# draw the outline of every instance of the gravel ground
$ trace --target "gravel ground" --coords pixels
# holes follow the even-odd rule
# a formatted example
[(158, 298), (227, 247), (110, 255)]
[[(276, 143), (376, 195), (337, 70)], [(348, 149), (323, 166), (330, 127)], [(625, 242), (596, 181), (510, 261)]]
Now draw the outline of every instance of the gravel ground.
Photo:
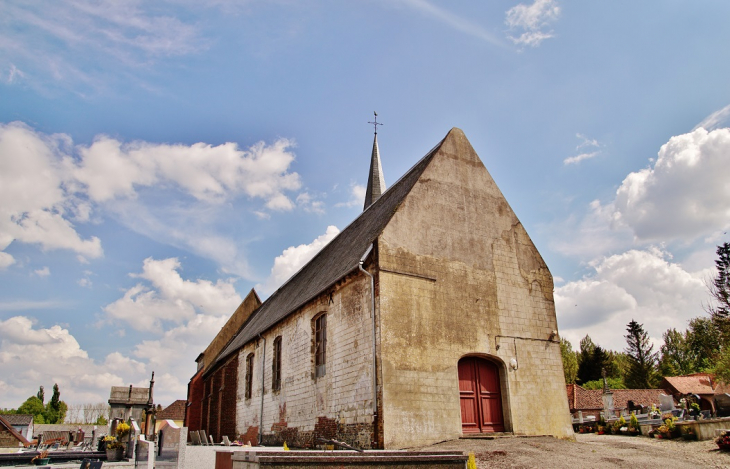
[(576, 441), (561, 440), (551, 437), (510, 437), (491, 440), (475, 439), (453, 440), (418, 449), (440, 449), (475, 453), (478, 468), (539, 468), (543, 469), (560, 468), (668, 468), (672, 469), (693, 468), (730, 468), (730, 453), (720, 452), (713, 440), (697, 442), (690, 442), (678, 440), (661, 440), (642, 437), (635, 437), (589, 434), (576, 434)]
[[(478, 469), (505, 468), (524, 469), (583, 468), (589, 469), (624, 468), (665, 468), (669, 469), (730, 468), (730, 453), (718, 451), (714, 441), (688, 442), (677, 440), (660, 440), (643, 437), (634, 437), (588, 434), (576, 434), (576, 441), (561, 440), (551, 437), (508, 437), (491, 440), (485, 439), (473, 439), (453, 440), (417, 449), (424, 450), (444, 450), (475, 453)], [(215, 447), (186, 446), (185, 469), (213, 469), (215, 465)], [(120, 469), (134, 466), (133, 462), (104, 463), (104, 467), (113, 467)], [(54, 468), (79, 468), (75, 465), (50, 465)]]

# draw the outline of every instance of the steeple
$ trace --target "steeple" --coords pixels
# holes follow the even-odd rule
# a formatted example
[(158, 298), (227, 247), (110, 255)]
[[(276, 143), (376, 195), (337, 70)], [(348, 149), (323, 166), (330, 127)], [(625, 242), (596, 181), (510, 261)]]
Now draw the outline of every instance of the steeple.
[(370, 168), (367, 185), (364, 206), (363, 210), (367, 209), (370, 205), (376, 201), (386, 189), (381, 163), (377, 139), (377, 126), (383, 124), (377, 122), (377, 113), (374, 112), (375, 118), (374, 122), (370, 122), (368, 123), (373, 124), (375, 129)]

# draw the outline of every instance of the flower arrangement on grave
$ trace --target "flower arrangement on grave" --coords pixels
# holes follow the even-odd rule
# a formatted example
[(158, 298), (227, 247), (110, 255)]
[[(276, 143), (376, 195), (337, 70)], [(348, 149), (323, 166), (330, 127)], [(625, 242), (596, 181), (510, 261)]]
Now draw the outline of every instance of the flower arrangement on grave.
[(120, 448), (124, 447), (122, 443), (118, 441), (116, 437), (112, 435), (108, 435), (103, 438), (103, 440), (106, 444), (106, 448), (109, 449), (113, 449)]
[(690, 426), (683, 426), (681, 429), (681, 435), (684, 440), (696, 440), (697, 436), (694, 429)]
[(639, 424), (638, 419), (635, 414), (635, 412), (632, 412), (629, 423), (628, 429), (628, 433), (631, 435), (636, 435), (640, 434), (640, 428)]
[(129, 434), (130, 430), (130, 425), (124, 422), (122, 422), (117, 425), (116, 430), (117, 438), (120, 440), (127, 436)]
[(661, 415), (661, 414), (657, 407), (653, 404), (652, 403), (652, 408), (650, 412), (649, 413), (649, 417), (653, 419), (659, 418)]
[(626, 431), (626, 421), (622, 414), (619, 419), (613, 423), (612, 429), (614, 434), (621, 434), (621, 432)]
[(730, 432), (726, 431), (723, 435), (719, 436), (716, 440), (716, 443), (721, 451), (730, 451)]
[(666, 439), (670, 439), (678, 435), (678, 431), (675, 422), (678, 418), (671, 416), (664, 420), (664, 424), (659, 427), (657, 431), (661, 436), (659, 437)]
[(699, 413), (701, 409), (699, 404), (696, 402), (692, 402), (690, 405), (690, 409), (695, 412)]

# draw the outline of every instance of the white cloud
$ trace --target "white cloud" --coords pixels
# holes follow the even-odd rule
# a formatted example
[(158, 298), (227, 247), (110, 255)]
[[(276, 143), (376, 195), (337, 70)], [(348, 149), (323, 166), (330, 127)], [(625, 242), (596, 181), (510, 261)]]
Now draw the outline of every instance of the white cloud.
[(400, 0), (400, 4), (406, 5), (451, 27), (460, 32), (477, 38), (496, 45), (500, 45), (500, 42), (490, 33), (482, 27), (467, 19), (463, 18), (433, 4), (426, 0)]
[[(198, 26), (192, 22), (180, 19), (186, 12), (181, 12), (175, 2), (158, 2), (153, 6), (138, 0), (119, 2), (83, 0), (44, 3), (10, 0), (3, 3), (3, 18), (17, 27), (0, 30), (0, 49), (3, 55), (27, 70), (27, 75), (42, 83), (62, 83), (73, 88), (100, 89), (109, 81), (130, 75), (136, 69), (145, 68), (170, 57), (180, 56), (198, 52), (208, 47), (208, 41), (202, 38)], [(119, 64), (125, 65), (125, 69), (115, 75), (102, 72)], [(97, 67), (86, 66), (86, 61), (93, 61)], [(13, 79), (23, 73), (16, 69)]]
[(77, 281), (77, 282), (79, 286), (86, 288), (91, 288), (92, 284), (92, 282), (90, 279), (86, 278), (82, 278)]
[[(260, 142), (241, 150), (234, 142), (215, 146), (202, 143), (190, 145), (141, 142), (124, 143), (105, 136), (98, 136), (91, 145), (74, 145), (70, 137), (62, 134), (48, 135), (35, 131), (22, 123), (0, 124), (0, 252), (14, 241), (37, 244), (43, 249), (67, 249), (76, 252), (80, 262), (102, 257), (101, 240), (95, 237), (84, 239), (79, 235), (74, 224), (91, 222), (95, 212), (111, 211), (117, 219), (131, 228), (162, 242), (185, 248), (221, 263), (226, 269), (248, 277), (248, 264), (239, 255), (234, 241), (211, 232), (217, 208), (238, 197), (258, 199), (270, 210), (291, 210), (296, 206), (286, 193), (298, 190), (301, 185), (299, 174), (289, 171), (294, 159), (292, 140), (280, 139), (270, 144)], [(195, 202), (182, 207), (161, 206), (159, 194), (177, 189), (194, 198)], [(322, 204), (307, 194), (297, 205), (303, 210), (318, 213), (323, 210)], [(5, 268), (14, 261), (9, 253), (1, 253), (0, 268)], [(139, 194), (144, 190), (154, 193), (149, 202)]]
[(49, 389), (58, 382), (62, 399), (70, 404), (104, 401), (108, 398), (110, 387), (130, 385), (148, 387), (151, 372), (155, 370), (155, 402), (168, 404), (177, 399), (185, 399), (187, 383), (195, 370), (194, 358), (204, 349), (225, 323), (228, 317), (198, 314), (185, 324), (166, 331), (159, 340), (147, 340), (134, 345), (130, 356), (115, 351), (100, 360), (91, 359), (69, 330), (57, 325), (46, 328), (39, 326), (34, 319), (23, 316), (16, 316), (0, 322), (0, 370), (3, 378), (0, 382), (0, 392), (3, 397), (3, 406), (16, 407), (30, 396), (36, 393), (40, 384)]
[(25, 316), (15, 316), (0, 322), (0, 368), (9, 389), (3, 393), (4, 405), (15, 407), (37, 391), (39, 385), (43, 385), (48, 389), (55, 383), (59, 384), (62, 399), (68, 402), (92, 402), (108, 398), (109, 387), (124, 382), (118, 375), (94, 362), (67, 329), (55, 325), (48, 328), (38, 327), (33, 319)]
[(13, 64), (11, 62), (7, 73), (7, 77), (1, 79), (8, 84), (12, 84), (16, 82), (25, 77), (25, 74)]
[(346, 207), (363, 206), (366, 193), (366, 189), (365, 185), (360, 185), (353, 182), (350, 185), (350, 198), (347, 202), (343, 202), (335, 204), (336, 207)]
[(50, 275), (50, 270), (48, 266), (44, 266), (43, 268), (35, 270), (34, 272), (35, 274), (36, 275), (40, 277), (46, 277)]
[(686, 241), (730, 227), (730, 185), (727, 178), (727, 169), (730, 165), (730, 129), (726, 128), (709, 131), (699, 128), (689, 133), (673, 137), (660, 150), (656, 161), (653, 166), (630, 174), (626, 177), (617, 191), (613, 207), (615, 221), (630, 228), (638, 239), (667, 241), (680, 238)]
[(281, 255), (276, 257), (269, 276), (263, 283), (256, 286), (256, 290), (262, 293), (267, 294), (271, 293), (277, 289), (311, 259), (326, 245), (340, 233), (337, 227), (330, 225), (324, 234), (316, 238), (312, 243), (289, 247), (284, 250)]
[(103, 253), (100, 240), (95, 237), (85, 240), (80, 237), (69, 219), (77, 212), (78, 200), (64, 188), (69, 177), (61, 159), (63, 149), (69, 143), (65, 136), (57, 135), (46, 136), (38, 133), (21, 123), (0, 124), (0, 250), (4, 250), (14, 239), (21, 242), (38, 244), (44, 249), (69, 249), (91, 258), (99, 258)]
[(324, 202), (317, 200), (310, 194), (305, 191), (297, 196), (296, 200), (297, 206), (303, 207), (303, 210), (309, 213), (324, 214)]
[(553, 37), (552, 31), (544, 31), (543, 29), (556, 20), (560, 13), (560, 8), (554, 0), (536, 0), (532, 5), (519, 4), (513, 7), (506, 12), (506, 18), (505, 22), (510, 29), (516, 29), (525, 31), (518, 36), (508, 36), (515, 44), (524, 46), (537, 47), (543, 40)]
[(203, 143), (188, 145), (155, 144), (146, 142), (136, 142), (125, 144), (109, 137), (97, 137), (90, 147), (79, 147), (81, 160), (73, 172), (75, 178), (86, 186), (88, 195), (93, 201), (102, 202), (115, 198), (136, 196), (135, 187), (150, 186), (161, 183), (173, 183), (197, 199), (211, 203), (220, 202), (237, 193), (241, 193), (266, 200), (267, 207), (277, 210), (290, 210), (294, 206), (284, 192), (298, 189), (301, 185), (299, 175), (288, 171), (295, 155), (290, 151), (293, 141), (281, 138), (269, 146), (260, 141), (246, 150), (239, 149), (236, 143), (227, 143), (216, 146)]
[(708, 116), (693, 129), (693, 131), (698, 129), (703, 128), (707, 130), (714, 130), (728, 123), (728, 119), (730, 118), (730, 104), (721, 109), (712, 113)]
[(571, 157), (564, 159), (563, 163), (566, 165), (572, 164), (576, 164), (584, 160), (590, 159), (595, 157), (600, 152), (592, 152), (588, 153), (584, 153)]
[(182, 324), (192, 319), (198, 314), (206, 314), (220, 317), (231, 314), (241, 302), (240, 296), (236, 293), (231, 280), (219, 280), (215, 283), (201, 279), (193, 281), (183, 279), (178, 271), (181, 267), (180, 262), (175, 258), (160, 260), (148, 258), (144, 261), (143, 272), (131, 276), (147, 280), (152, 287), (140, 283), (127, 290), (123, 297), (103, 308), (110, 320), (120, 321), (139, 331), (160, 331), (164, 323)]
[(703, 314), (702, 302), (708, 297), (704, 280), (712, 271), (687, 272), (681, 265), (671, 262), (669, 253), (656, 248), (650, 248), (645, 250), (632, 250), (597, 260), (592, 266), (593, 272), (582, 279), (565, 284), (555, 289), (555, 302), (561, 334), (575, 344), (588, 333), (596, 343), (611, 349), (622, 350), (625, 346), (625, 327), (633, 318), (643, 324), (652, 338), (660, 342), (662, 334), (669, 328), (686, 329), (689, 319)]
[(13, 256), (7, 253), (0, 251), (0, 269), (4, 269), (8, 267), (16, 262)]

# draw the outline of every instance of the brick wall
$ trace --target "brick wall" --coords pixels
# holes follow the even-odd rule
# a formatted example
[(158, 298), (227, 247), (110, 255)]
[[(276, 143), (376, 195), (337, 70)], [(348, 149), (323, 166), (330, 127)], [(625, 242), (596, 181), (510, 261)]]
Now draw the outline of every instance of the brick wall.
[[(315, 439), (325, 434), (361, 447), (371, 448), (373, 435), (372, 394), (372, 326), (370, 315), (370, 281), (361, 273), (334, 287), (264, 334), (266, 351), (264, 367), (264, 403), (263, 422), (260, 417), (262, 392), (261, 377), (264, 340), (250, 342), (239, 351), (237, 410), (237, 434), (249, 436), (261, 427), (265, 444), (280, 444), (285, 440), (289, 446), (309, 447), (315, 444)], [(327, 352), (326, 375), (314, 379), (313, 336), (313, 319), (321, 313), (327, 313)], [(273, 392), (271, 388), (273, 343), (277, 336), (282, 336), (281, 379), (281, 390)], [(254, 352), (252, 397), (247, 400), (244, 394), (245, 370), (245, 357)]]
[(202, 417), (201, 428), (206, 431), (207, 435), (212, 436), (215, 442), (221, 442), (223, 434), (232, 440), (237, 437), (236, 426), (236, 411), (238, 360), (238, 356), (234, 355), (228, 360), (203, 379)]
[(188, 388), (188, 394), (185, 418), (185, 425), (189, 431), (197, 431), (203, 428), (201, 419), (202, 413), (202, 404), (204, 393), (204, 385), (201, 371), (194, 376), (189, 383)]

